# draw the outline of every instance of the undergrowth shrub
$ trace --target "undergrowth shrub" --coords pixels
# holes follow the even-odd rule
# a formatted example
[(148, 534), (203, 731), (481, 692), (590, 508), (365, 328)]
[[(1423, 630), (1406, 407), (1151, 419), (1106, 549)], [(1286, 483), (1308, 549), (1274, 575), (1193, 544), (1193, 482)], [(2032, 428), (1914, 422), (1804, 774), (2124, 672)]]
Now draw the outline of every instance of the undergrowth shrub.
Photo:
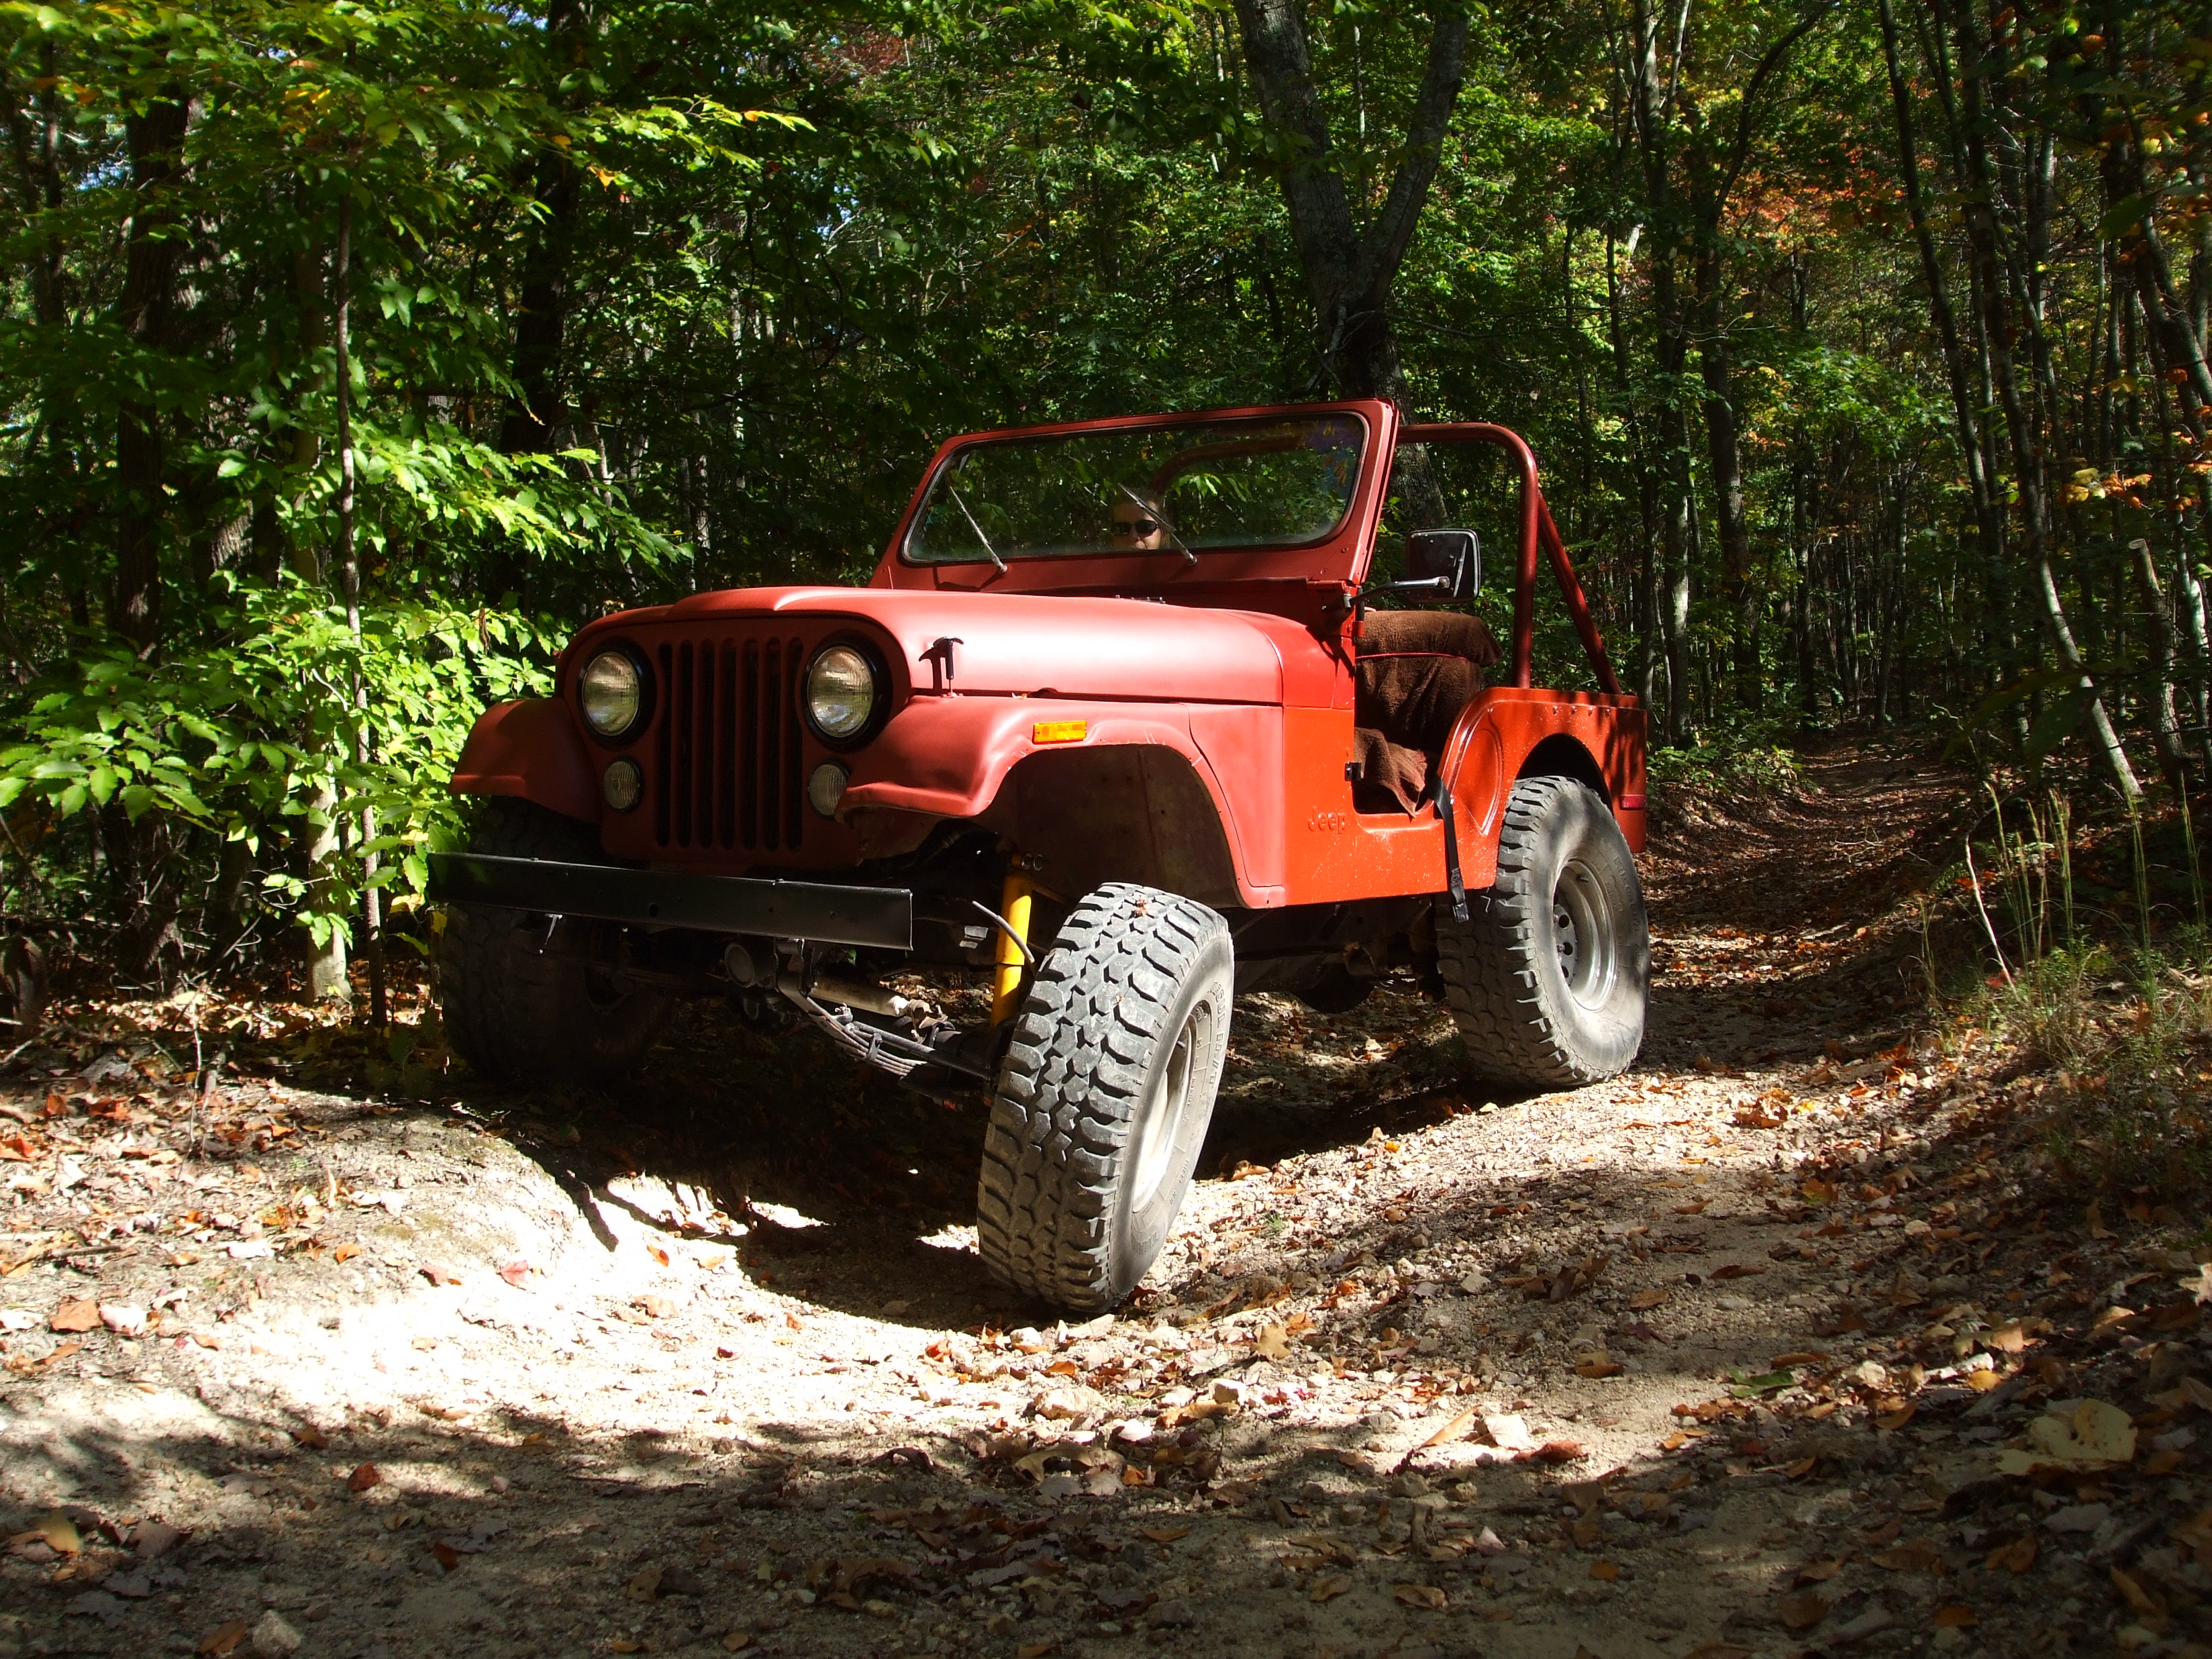
[(2204, 935), (2192, 932), (2153, 949), (2118, 950), (2101, 945), (2051, 951), (1968, 999), (1968, 1019), (2014, 1043), (2023, 1062), (2056, 1074), (2046, 1132), (2049, 1152), (2063, 1171), (2098, 1188), (2137, 1190), (2201, 1207), (2212, 1161), (2212, 958)]

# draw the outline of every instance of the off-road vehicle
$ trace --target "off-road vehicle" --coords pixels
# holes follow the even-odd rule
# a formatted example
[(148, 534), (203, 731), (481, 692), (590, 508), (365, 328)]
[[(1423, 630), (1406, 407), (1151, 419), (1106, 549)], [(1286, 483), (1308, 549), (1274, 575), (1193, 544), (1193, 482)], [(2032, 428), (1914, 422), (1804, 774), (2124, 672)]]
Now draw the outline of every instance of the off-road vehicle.
[[(1389, 971), (1407, 969), (1448, 1000), (1476, 1074), (1522, 1091), (1582, 1085), (1622, 1071), (1640, 1046), (1649, 972), (1645, 914), (1634, 861), (1644, 824), (1644, 715), (1613, 673), (1520, 438), (1487, 423), (1407, 426), (1387, 403), (1348, 403), (1106, 420), (957, 437), (938, 450), (866, 587), (787, 586), (712, 592), (594, 621), (563, 652), (553, 696), (495, 706), (475, 726), (451, 787), (482, 800), (471, 851), (435, 859), (433, 891), (448, 905), (439, 968), (449, 1041), (481, 1073), (519, 1083), (611, 1080), (641, 1061), (678, 994), (729, 996), (754, 1021), (808, 1020), (857, 1058), (932, 1086), (988, 1090), (991, 1115), (977, 1206), (981, 1253), (1010, 1284), (1071, 1310), (1110, 1308), (1135, 1287), (1167, 1237), (1206, 1136), (1240, 992), (1275, 991), (1340, 1012)], [(1548, 690), (1532, 684), (1537, 575), (1547, 558), (1597, 690)], [(1483, 511), (1514, 550), (1510, 653), (1486, 686), (1492, 635), (1464, 608), (1478, 591)], [(994, 976), (990, 1017), (964, 1028), (881, 982), (902, 969), (972, 969)], [(1503, 481), (1480, 507), (1456, 508), (1454, 482), (1479, 455)]]

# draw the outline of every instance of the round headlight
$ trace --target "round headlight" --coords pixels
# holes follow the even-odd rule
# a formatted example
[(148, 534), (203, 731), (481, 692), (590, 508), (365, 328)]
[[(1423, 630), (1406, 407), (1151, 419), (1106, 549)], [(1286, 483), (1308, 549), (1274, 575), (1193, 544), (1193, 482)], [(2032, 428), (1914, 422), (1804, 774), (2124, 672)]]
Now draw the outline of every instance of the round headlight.
[(834, 818), (851, 775), (845, 767), (834, 761), (824, 761), (810, 775), (807, 790), (810, 803), (816, 812), (824, 818)]
[(833, 744), (854, 739), (867, 727), (875, 711), (878, 691), (876, 672), (866, 653), (849, 645), (830, 645), (817, 653), (808, 668), (805, 681), (805, 703), (808, 718), (817, 735)]
[(578, 683), (579, 702), (585, 719), (597, 734), (606, 738), (620, 738), (636, 724), (643, 709), (643, 683), (636, 661), (626, 652), (610, 649), (593, 657), (583, 670)]

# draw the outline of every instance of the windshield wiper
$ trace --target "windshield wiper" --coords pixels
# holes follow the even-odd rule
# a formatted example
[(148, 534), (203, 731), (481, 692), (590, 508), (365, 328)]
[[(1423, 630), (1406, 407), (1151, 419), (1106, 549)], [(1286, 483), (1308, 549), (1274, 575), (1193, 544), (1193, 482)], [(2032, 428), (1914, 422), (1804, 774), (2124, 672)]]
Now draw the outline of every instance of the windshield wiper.
[(1153, 516), (1186, 559), (1186, 568), (1195, 567), (1198, 562), (1195, 554), (1183, 542), (1164, 507), (1155, 507), (1124, 483), (1117, 483), (1116, 487), (1146, 514)]
[(988, 556), (1002, 574), (1009, 569), (1006, 561), (998, 554), (956, 486), (947, 484), (947, 489), (952, 499), (959, 507)]

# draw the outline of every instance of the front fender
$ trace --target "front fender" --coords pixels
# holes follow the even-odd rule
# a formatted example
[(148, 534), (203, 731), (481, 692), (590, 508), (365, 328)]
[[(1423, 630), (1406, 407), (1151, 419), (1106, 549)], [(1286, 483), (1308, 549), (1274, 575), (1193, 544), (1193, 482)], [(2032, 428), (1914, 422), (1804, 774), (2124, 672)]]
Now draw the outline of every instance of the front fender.
[(523, 798), (571, 817), (595, 823), (599, 817), (599, 792), (591, 755), (568, 707), (558, 699), (542, 697), (495, 704), (479, 717), (465, 743), (448, 787), (456, 794)]
[[(957, 819), (977, 819), (990, 811), (1011, 772), (1028, 757), (1122, 747), (1166, 748), (1181, 757), (1203, 787), (1232, 860), (1237, 885), (1246, 903), (1280, 902), (1273, 891), (1280, 883), (1263, 825), (1243, 818), (1266, 816), (1260, 801), (1241, 814), (1209, 756), (1230, 726), (1256, 725), (1279, 732), (1279, 709), (972, 696), (923, 696), (908, 702), (858, 757), (838, 814), (842, 819), (857, 809), (887, 809)], [(1267, 750), (1265, 744), (1233, 745)]]

